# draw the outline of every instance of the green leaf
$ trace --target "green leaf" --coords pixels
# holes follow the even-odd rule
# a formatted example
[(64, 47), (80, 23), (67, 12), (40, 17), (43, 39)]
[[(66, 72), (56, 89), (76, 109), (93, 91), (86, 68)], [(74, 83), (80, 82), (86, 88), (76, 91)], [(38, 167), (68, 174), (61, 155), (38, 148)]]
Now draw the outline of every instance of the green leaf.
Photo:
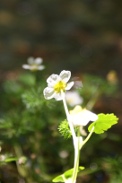
[[(74, 168), (70, 169), (66, 171), (62, 174), (56, 177), (51, 181), (55, 182), (64, 182), (71, 177), (72, 177), (73, 172)], [(80, 166), (79, 167), (78, 172), (84, 169), (84, 167)]]
[(112, 128), (110, 127), (118, 122), (118, 118), (112, 113), (113, 114), (106, 114), (100, 113), (102, 114), (98, 114), (98, 117), (97, 121), (93, 122), (90, 126), (89, 124), (89, 128), (88, 126), (89, 133), (94, 126), (94, 132), (97, 134), (105, 133), (103, 132), (106, 131), (110, 128)]
[(5, 161), (6, 163), (10, 162), (15, 161), (18, 159), (14, 157), (9, 157), (11, 158), (6, 158)]
[[(67, 139), (71, 138), (72, 134), (70, 129), (69, 126), (68, 122), (69, 121), (65, 120), (63, 121), (59, 124), (59, 125), (58, 129), (60, 134), (66, 139)], [(75, 127), (74, 129), (76, 133), (77, 134), (79, 130), (79, 127)]]
[[(68, 178), (72, 176), (74, 168), (73, 168), (71, 169), (70, 169), (64, 172), (65, 177)], [(85, 168), (81, 166), (78, 168), (78, 172), (84, 169)]]
[(59, 124), (59, 125), (58, 129), (60, 133), (63, 137), (67, 139), (71, 137), (71, 135), (72, 135), (69, 127), (68, 122), (69, 121), (65, 120), (63, 121)]
[(56, 177), (51, 181), (53, 182), (64, 182), (65, 180), (64, 176), (62, 175), (64, 174), (60, 175)]

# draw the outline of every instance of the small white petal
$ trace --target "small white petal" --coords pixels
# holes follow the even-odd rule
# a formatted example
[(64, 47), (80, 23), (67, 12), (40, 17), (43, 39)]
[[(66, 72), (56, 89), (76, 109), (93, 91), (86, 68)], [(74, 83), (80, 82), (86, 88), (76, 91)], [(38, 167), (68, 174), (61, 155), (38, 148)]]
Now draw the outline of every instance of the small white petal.
[(65, 70), (61, 71), (60, 75), (59, 75), (61, 79), (62, 80), (67, 83), (69, 80), (71, 76), (71, 72), (70, 71), (66, 71)]
[(47, 82), (49, 87), (53, 87), (59, 79), (59, 76), (57, 74), (53, 74), (47, 78)]
[(42, 63), (43, 61), (43, 59), (38, 57), (35, 59), (35, 64), (39, 64), (38, 65)]
[(59, 101), (63, 99), (61, 93), (55, 93), (54, 97), (55, 99), (55, 100)]
[(90, 121), (96, 121), (98, 118), (98, 116), (94, 113), (90, 111), (86, 110), (88, 115), (89, 115), (90, 119)]
[(67, 85), (65, 89), (66, 90), (70, 90), (74, 84), (73, 80), (72, 82), (67, 83)]
[(22, 68), (26, 69), (30, 69), (30, 66), (26, 64), (25, 64), (21, 66), (23, 67)]
[[(67, 178), (69, 179), (65, 180), (65, 183), (72, 183), (72, 178)], [(75, 181), (74, 183), (76, 183)]]
[(94, 113), (85, 109), (84, 109), (80, 111), (75, 113), (75, 109), (74, 108), (73, 112), (70, 113), (70, 115), (72, 122), (74, 126), (85, 126), (91, 121), (96, 121), (98, 118), (98, 116)]
[(69, 105), (72, 106), (72, 107), (77, 105), (82, 104), (83, 100), (83, 99), (79, 94), (78, 92), (74, 91), (67, 91), (66, 94), (66, 100)]
[(38, 66), (38, 70), (42, 70), (45, 69), (45, 66), (41, 65), (42, 66)]
[(81, 81), (75, 81), (74, 86), (76, 89), (83, 87), (83, 85)]
[(30, 65), (30, 70), (33, 71), (37, 71), (38, 70), (38, 66), (36, 65)]
[(33, 63), (34, 65), (34, 57), (29, 57), (27, 60), (28, 64), (32, 65)]
[(54, 97), (55, 93), (53, 89), (54, 88), (46, 87), (43, 92), (45, 99), (52, 99)]

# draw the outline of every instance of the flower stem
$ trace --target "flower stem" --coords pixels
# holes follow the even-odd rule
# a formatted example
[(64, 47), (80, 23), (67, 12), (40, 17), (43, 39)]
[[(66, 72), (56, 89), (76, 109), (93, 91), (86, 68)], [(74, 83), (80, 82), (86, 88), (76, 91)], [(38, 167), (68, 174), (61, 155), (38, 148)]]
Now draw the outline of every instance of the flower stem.
[(73, 126), (73, 125), (71, 121), (70, 115), (68, 109), (65, 98), (65, 94), (62, 90), (61, 92), (62, 98), (63, 99), (63, 103), (67, 119), (72, 135), (74, 148), (74, 165), (72, 179), (72, 183), (76, 183), (76, 180), (78, 172), (79, 164), (80, 150), (86, 143), (90, 138), (94, 130), (94, 126), (92, 129), (89, 134), (86, 138), (82, 143), (81, 145), (80, 140), (80, 132), (79, 130), (78, 135), (77, 137)]
[(65, 95), (63, 91), (61, 93), (62, 95), (63, 103), (67, 119), (69, 125), (72, 135), (74, 148), (74, 152), (75, 156), (74, 159), (74, 166), (72, 178), (72, 183), (75, 183), (76, 181), (77, 174), (78, 170), (79, 162), (79, 147), (78, 149), (79, 143), (77, 137), (75, 133), (75, 131), (72, 123), (71, 120), (68, 109), (65, 98)]
[(61, 93), (62, 95), (63, 103), (66, 115), (70, 129), (72, 134), (74, 149), (74, 165), (72, 179), (72, 183), (75, 183), (76, 181), (78, 171), (79, 163), (79, 153), (80, 147), (79, 149), (80, 144), (80, 140), (79, 137), (77, 137), (72, 123), (71, 120), (68, 109), (65, 98), (65, 95), (63, 91)]
[(77, 143), (76, 141), (75, 151), (74, 164), (74, 168), (72, 178), (72, 183), (75, 183), (76, 181), (77, 176), (78, 172), (79, 164), (80, 150), (79, 146), (80, 144), (80, 137), (77, 137)]
[(93, 127), (90, 132), (89, 135), (88, 135), (80, 146), (80, 149), (83, 147), (90, 138), (92, 134), (94, 131), (94, 127)]
[(94, 126), (91, 131), (84, 141), (83, 141), (81, 145), (80, 143), (80, 130), (78, 136), (76, 140), (77, 140), (75, 144), (75, 152), (74, 165), (74, 169), (72, 179), (72, 183), (75, 183), (77, 177), (79, 164), (80, 151), (81, 149), (86, 143), (90, 138), (94, 130)]
[(72, 123), (70, 117), (68, 109), (65, 98), (65, 95), (63, 91), (61, 91), (62, 99), (63, 99), (63, 103), (66, 115), (69, 126), (72, 134), (73, 140), (73, 144), (75, 149), (75, 143), (76, 139), (75, 141), (76, 137), (76, 136), (74, 128)]

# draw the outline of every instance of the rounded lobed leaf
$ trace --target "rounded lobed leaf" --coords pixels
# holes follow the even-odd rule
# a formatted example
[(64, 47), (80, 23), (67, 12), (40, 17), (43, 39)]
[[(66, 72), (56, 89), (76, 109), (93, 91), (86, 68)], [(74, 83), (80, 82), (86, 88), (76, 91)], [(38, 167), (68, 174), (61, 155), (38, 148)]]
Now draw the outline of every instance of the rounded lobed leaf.
[(118, 122), (118, 118), (112, 113), (113, 114), (106, 114), (100, 113), (102, 114), (98, 114), (98, 119), (90, 125), (89, 125), (88, 129), (90, 133), (92, 129), (94, 126), (94, 132), (97, 134), (105, 133), (103, 132), (106, 131)]

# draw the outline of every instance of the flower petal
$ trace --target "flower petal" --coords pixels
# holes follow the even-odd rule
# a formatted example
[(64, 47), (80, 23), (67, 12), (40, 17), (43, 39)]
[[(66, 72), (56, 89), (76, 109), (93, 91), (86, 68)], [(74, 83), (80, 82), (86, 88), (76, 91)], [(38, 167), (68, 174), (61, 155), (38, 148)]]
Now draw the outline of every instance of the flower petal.
[(45, 99), (52, 99), (54, 97), (55, 93), (53, 89), (54, 88), (46, 87), (43, 92)]
[(74, 126), (85, 126), (91, 121), (96, 121), (98, 118), (98, 116), (94, 113), (88, 110), (84, 109), (82, 111), (75, 114), (76, 113), (73, 114), (69, 114), (71, 115), (71, 119)]
[(63, 99), (61, 93), (55, 93), (54, 97), (55, 99), (55, 100), (59, 101)]
[[(65, 183), (72, 183), (72, 178), (69, 178), (65, 180)], [(75, 181), (74, 183), (76, 183)]]
[(67, 85), (65, 89), (66, 90), (70, 90), (74, 84), (73, 80), (72, 82), (67, 83)]
[(42, 63), (43, 61), (43, 59), (39, 57), (35, 58), (34, 62), (35, 60), (35, 64), (39, 64), (38, 65)]
[(89, 115), (90, 121), (96, 121), (98, 118), (98, 116), (94, 113), (90, 111), (86, 110), (87, 115)]
[(53, 74), (51, 75), (47, 78), (47, 82), (49, 87), (53, 87), (58, 80), (59, 80), (59, 76), (57, 74)]
[(45, 66), (41, 65), (42, 66), (38, 66), (38, 70), (42, 70), (45, 69)]
[(59, 75), (61, 79), (62, 80), (67, 83), (71, 76), (71, 72), (69, 71), (64, 70), (62, 71), (61, 71), (60, 75)]
[(28, 64), (32, 65), (33, 63), (34, 65), (34, 57), (29, 57), (27, 60)]
[(30, 66), (26, 64), (24, 64), (23, 63), (22, 68), (26, 69), (30, 69)]
[(66, 100), (69, 105), (73, 107), (74, 106), (81, 104), (83, 102), (83, 98), (80, 96), (78, 92), (74, 91), (67, 91), (66, 94)]

